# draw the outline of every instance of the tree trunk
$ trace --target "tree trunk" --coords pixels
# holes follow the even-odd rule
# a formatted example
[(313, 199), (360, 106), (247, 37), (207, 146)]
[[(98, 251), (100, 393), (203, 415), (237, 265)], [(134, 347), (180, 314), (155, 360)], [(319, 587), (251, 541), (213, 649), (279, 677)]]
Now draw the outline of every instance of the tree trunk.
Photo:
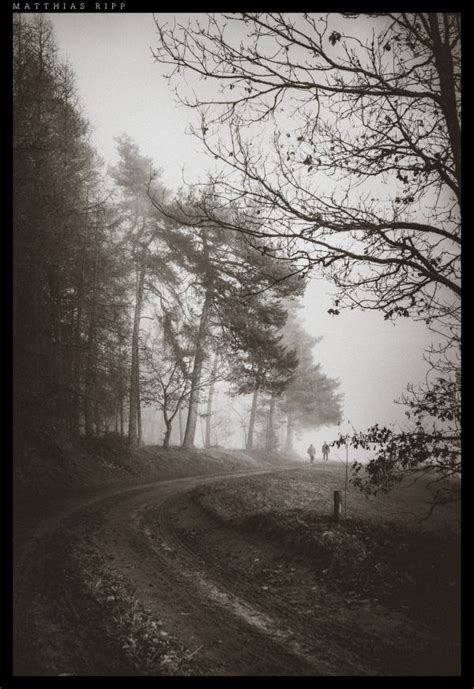
[(143, 444), (142, 420), (141, 408), (140, 387), (140, 371), (138, 366), (137, 392), (137, 420), (138, 442), (138, 447), (141, 447)]
[(96, 325), (95, 320), (95, 309), (93, 304), (93, 311), (90, 319), (88, 339), (85, 380), (84, 415), (85, 437), (91, 437), (94, 435), (93, 423), (94, 417), (93, 404), (94, 374)]
[(204, 445), (206, 449), (211, 447), (211, 421), (213, 405), (213, 401), (215, 384), (215, 379), (217, 372), (217, 363), (218, 361), (217, 354), (215, 354), (213, 360), (211, 375), (211, 379), (208, 396), (206, 414), (206, 420), (205, 441)]
[(54, 417), (58, 419), (62, 418), (65, 410), (65, 402), (63, 394), (63, 353), (60, 341), (60, 327), (61, 317), (60, 300), (59, 273), (58, 266), (53, 262), (49, 268), (47, 274), (48, 293), (50, 328), (48, 355), (48, 382), (49, 396), (52, 402), (52, 406), (51, 410)]
[(184, 439), (184, 432), (183, 425), (182, 412), (182, 408), (180, 405), (178, 413), (179, 429), (179, 435), (180, 443), (182, 446)]
[(93, 424), (96, 414), (95, 404), (93, 408), (95, 395), (96, 377), (97, 347), (96, 339), (97, 299), (98, 257), (98, 244), (96, 244), (94, 260), (92, 292), (92, 303), (89, 327), (85, 381), (84, 417), (85, 425), (85, 435), (92, 438), (93, 432)]
[(72, 346), (73, 346), (72, 357), (72, 371), (73, 381), (72, 412), (74, 432), (77, 436), (80, 434), (81, 420), (81, 414), (80, 393), (82, 372), (81, 339), (81, 334), (83, 307), (84, 264), (85, 260), (83, 256), (79, 283), (76, 288), (77, 312), (73, 325)]
[(447, 127), (452, 152), (456, 178), (459, 188), (461, 185), (461, 133), (457, 110), (456, 101), (455, 87), (453, 75), (454, 72), (451, 48), (447, 35), (444, 44), (441, 38), (438, 15), (435, 13), (429, 13), (428, 17), (432, 35), (435, 62), (439, 77), (440, 91), (442, 102), (441, 104)]
[(121, 396), (120, 401), (120, 435), (123, 439), (124, 435), (124, 398), (125, 397)]
[(256, 389), (253, 394), (251, 411), (250, 416), (248, 432), (247, 436), (246, 449), (251, 451), (253, 448), (253, 437), (255, 425), (257, 405), (258, 394), (258, 390)]
[(187, 421), (183, 444), (183, 447), (190, 448), (194, 447), (194, 443), (197, 421), (197, 414), (199, 399), (199, 388), (201, 380), (202, 367), (205, 357), (205, 345), (209, 318), (212, 301), (212, 286), (210, 285), (207, 289), (200, 321), (195, 353), (193, 370), (191, 382), (191, 388)]
[(273, 447), (274, 431), (274, 420), (275, 402), (275, 398), (273, 393), (270, 400), (270, 406), (269, 410), (267, 431), (266, 444), (266, 450), (271, 451), (275, 448)]
[(292, 452), (293, 448), (293, 427), (292, 416), (289, 411), (287, 421), (287, 429), (285, 447), (286, 452)]
[(171, 433), (172, 431), (172, 422), (165, 418), (166, 431), (163, 440), (163, 448), (168, 448), (169, 446)]
[(137, 426), (138, 418), (139, 372), (139, 342), (140, 320), (144, 288), (145, 272), (143, 260), (138, 270), (137, 279), (136, 301), (135, 306), (132, 339), (132, 347), (129, 404), (129, 430), (128, 434), (129, 442), (132, 446), (137, 446), (138, 442), (138, 430)]
[(101, 417), (97, 394), (97, 387), (96, 385), (97, 375), (95, 375), (94, 382), (94, 421), (95, 433), (97, 437), (102, 433), (103, 429), (102, 417)]
[(203, 447), (204, 447), (205, 443), (205, 439), (203, 427), (203, 421), (202, 416), (199, 417), (200, 425), (201, 439)]
[(159, 413), (157, 417), (157, 422), (155, 428), (154, 438), (154, 442), (157, 446), (158, 445), (162, 444), (163, 432), (163, 413)]

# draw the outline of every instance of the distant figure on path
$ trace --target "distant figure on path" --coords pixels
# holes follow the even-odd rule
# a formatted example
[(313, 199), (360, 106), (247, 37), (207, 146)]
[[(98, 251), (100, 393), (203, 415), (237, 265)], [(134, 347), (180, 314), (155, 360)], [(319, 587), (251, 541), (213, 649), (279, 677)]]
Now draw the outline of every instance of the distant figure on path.
[(328, 461), (328, 458), (330, 449), (328, 444), (326, 443), (328, 442), (324, 442), (322, 448), (323, 457), (323, 461)]
[(310, 446), (308, 448), (307, 452), (310, 458), (310, 463), (313, 464), (315, 457), (316, 452), (314, 447), (311, 443)]

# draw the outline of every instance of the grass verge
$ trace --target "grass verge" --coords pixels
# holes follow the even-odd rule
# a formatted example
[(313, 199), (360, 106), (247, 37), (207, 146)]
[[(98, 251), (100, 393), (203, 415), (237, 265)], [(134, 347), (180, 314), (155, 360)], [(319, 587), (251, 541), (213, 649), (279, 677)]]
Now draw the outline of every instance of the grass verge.
[(331, 516), (333, 491), (339, 489), (344, 480), (344, 468), (334, 465), (315, 470), (309, 468), (268, 476), (260, 476), (221, 481), (194, 490), (194, 499), (212, 516), (243, 531), (258, 531), (288, 549), (289, 557), (305, 559), (318, 574), (321, 581), (337, 589), (347, 597), (360, 600), (368, 598), (407, 612), (418, 620), (437, 625), (447, 625), (454, 635), (458, 633), (459, 611), (460, 548), (457, 532), (457, 512), (453, 506), (425, 520), (428, 506), (427, 485), (405, 485), (394, 494), (369, 500), (352, 490), (348, 493), (348, 517), (335, 524)]

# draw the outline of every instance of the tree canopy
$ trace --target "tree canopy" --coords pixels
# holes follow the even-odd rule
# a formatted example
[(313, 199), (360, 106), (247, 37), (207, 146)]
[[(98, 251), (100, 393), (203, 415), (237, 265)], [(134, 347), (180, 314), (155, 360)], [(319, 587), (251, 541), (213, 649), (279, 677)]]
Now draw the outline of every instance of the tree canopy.
[[(214, 179), (224, 207), (231, 200), (238, 204), (245, 222), (222, 221), (256, 238), (276, 238), (273, 254), (282, 260), (290, 254), (309, 268), (317, 266), (340, 287), (335, 309), (355, 305), (383, 310), (387, 317), (411, 315), (428, 321), (458, 312), (459, 287), (460, 214), (460, 18), (457, 14), (300, 15), (275, 13), (221, 14), (166, 24), (157, 20), (159, 42), (154, 54), (159, 64), (171, 67), (166, 73), (180, 100), (200, 112), (201, 120), (193, 129), (207, 150), (230, 170)], [(200, 90), (187, 86), (183, 74), (206, 82)], [(204, 205), (206, 215), (219, 215)]]

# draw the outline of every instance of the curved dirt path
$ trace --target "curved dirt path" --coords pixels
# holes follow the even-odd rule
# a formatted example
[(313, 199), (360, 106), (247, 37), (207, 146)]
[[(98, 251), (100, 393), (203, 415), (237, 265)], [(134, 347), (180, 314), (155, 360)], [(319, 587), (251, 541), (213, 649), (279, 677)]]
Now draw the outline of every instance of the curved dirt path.
[[(170, 635), (189, 651), (187, 658), (192, 658), (191, 674), (200, 675), (276, 675), (331, 674), (328, 664), (309, 654), (280, 630), (255, 601), (243, 599), (222, 576), (216, 580), (196, 553), (189, 549), (173, 528), (170, 510), (180, 495), (197, 486), (219, 479), (221, 475), (163, 481), (124, 489), (108, 489), (93, 496), (69, 502), (25, 530), (16, 543), (14, 565), (14, 675), (58, 675), (63, 674), (102, 675), (137, 674), (137, 669), (113, 637), (113, 626), (121, 620), (107, 620), (102, 607), (80, 587), (81, 569), (87, 570), (88, 559), (77, 560), (75, 553), (87, 542), (90, 553), (95, 553), (134, 593), (135, 601), (161, 624), (164, 636)], [(157, 510), (160, 516), (157, 529), (152, 534), (144, 528), (144, 516)], [(286, 470), (280, 469), (241, 471), (231, 475), (235, 477)]]
[[(124, 487), (109, 487), (92, 494), (54, 501), (56, 506), (17, 516), (14, 544), (14, 675), (225, 675), (250, 676), (349, 675), (445, 674), (447, 665), (443, 653), (430, 653), (433, 638), (428, 630), (412, 624), (405, 615), (369, 600), (356, 602), (321, 582), (307, 560), (295, 558), (283, 543), (279, 545), (259, 534), (239, 531), (211, 517), (191, 495), (192, 489), (218, 480), (298, 469), (299, 464), (275, 469), (255, 469), (211, 476), (197, 476)], [(26, 504), (17, 500), (17, 507), (26, 509)]]

